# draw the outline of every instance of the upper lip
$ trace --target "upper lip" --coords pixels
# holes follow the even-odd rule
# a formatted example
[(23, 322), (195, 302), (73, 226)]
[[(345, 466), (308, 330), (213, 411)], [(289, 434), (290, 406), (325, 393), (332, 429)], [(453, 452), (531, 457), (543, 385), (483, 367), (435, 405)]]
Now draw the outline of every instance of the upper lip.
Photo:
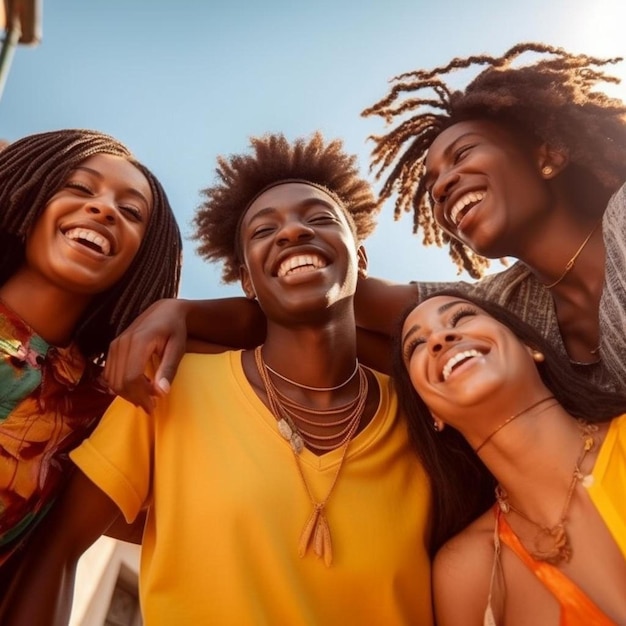
[(466, 357), (484, 355), (489, 352), (489, 347), (475, 343), (458, 343), (453, 346), (443, 351), (437, 355), (436, 371), (439, 382), (445, 382), (452, 370), (453, 366), (460, 362)]
[(472, 203), (476, 203), (480, 201), (484, 198), (486, 191), (483, 187), (470, 189), (460, 190), (450, 196), (445, 203), (444, 214), (447, 222), (454, 227), (458, 226), (459, 219), (458, 218), (463, 208)]
[(117, 243), (116, 239), (109, 229), (98, 222), (92, 221), (82, 221), (63, 225), (60, 230), (64, 235), (73, 230), (85, 230), (83, 231), (94, 233), (104, 239), (103, 248), (103, 253), (107, 256), (111, 256), (117, 252)]
[(321, 259), (326, 267), (330, 263), (328, 255), (320, 250), (319, 248), (312, 246), (298, 246), (289, 248), (281, 253), (277, 258), (273, 266), (272, 275), (276, 276), (283, 275), (286, 267), (282, 267), (284, 263), (296, 257), (303, 257), (303, 260), (314, 262)]

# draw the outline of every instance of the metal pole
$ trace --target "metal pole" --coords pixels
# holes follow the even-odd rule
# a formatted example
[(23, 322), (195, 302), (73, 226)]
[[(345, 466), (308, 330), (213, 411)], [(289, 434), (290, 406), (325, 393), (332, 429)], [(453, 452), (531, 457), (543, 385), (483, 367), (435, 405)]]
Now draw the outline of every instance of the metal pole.
[(0, 49), (0, 99), (1, 99), (16, 47), (21, 34), (19, 19), (14, 17), (6, 31), (5, 36)]

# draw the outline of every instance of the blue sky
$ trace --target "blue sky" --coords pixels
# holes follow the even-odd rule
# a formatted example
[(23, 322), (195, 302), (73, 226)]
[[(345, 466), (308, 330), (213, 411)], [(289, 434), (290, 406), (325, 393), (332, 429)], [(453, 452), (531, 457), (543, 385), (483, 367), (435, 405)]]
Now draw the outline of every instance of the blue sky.
[[(445, 63), (454, 56), (486, 52), (498, 55), (519, 41), (540, 41), (599, 56), (625, 55), (622, 0), (527, 0), (516, 4), (493, 0), (424, 2), (420, 0), (110, 0), (44, 0), (43, 42), (36, 48), (18, 47), (0, 106), (0, 137), (12, 140), (30, 133), (65, 127), (88, 127), (105, 131), (124, 141), (162, 180), (185, 235), (191, 234), (190, 221), (199, 199), (198, 190), (213, 183), (216, 155), (244, 151), (249, 136), (280, 131), (292, 139), (320, 129), (328, 138), (342, 137), (348, 151), (357, 154), (365, 174), (371, 146), (365, 138), (385, 128), (379, 119), (362, 119), (358, 113), (386, 93), (388, 79), (401, 72)], [(385, 206), (376, 233), (366, 242), (371, 274), (398, 281), (418, 280), (455, 280), (457, 271), (443, 250), (425, 249), (411, 231), (411, 217), (393, 222), (391, 206)], [(218, 297), (241, 293), (238, 287), (220, 285), (218, 269), (195, 257), (193, 242), (186, 241), (181, 297)], [(626, 69), (623, 63), (614, 70), (626, 83)], [(612, 92), (626, 99), (626, 84)]]

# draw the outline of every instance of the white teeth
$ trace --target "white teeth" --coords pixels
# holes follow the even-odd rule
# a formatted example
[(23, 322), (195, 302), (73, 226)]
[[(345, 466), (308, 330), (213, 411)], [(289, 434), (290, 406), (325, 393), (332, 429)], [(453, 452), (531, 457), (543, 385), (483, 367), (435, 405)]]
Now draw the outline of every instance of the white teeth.
[(466, 206), (472, 203), (479, 202), (485, 197), (485, 192), (469, 192), (460, 198), (455, 204), (452, 208), (450, 212), (450, 220), (455, 226), (458, 225), (458, 219), (461, 212)]
[(442, 370), (443, 381), (446, 381), (450, 375), (454, 367), (461, 362), (470, 358), (483, 356), (481, 355), (483, 354), (476, 350), (472, 349), (457, 353), (449, 360), (445, 364)]
[(104, 237), (95, 231), (83, 228), (74, 228), (65, 232), (64, 234), (68, 239), (79, 241), (81, 240), (89, 242), (101, 250), (99, 251), (106, 256), (110, 255), (111, 247), (110, 242)]
[(324, 268), (327, 264), (325, 260), (317, 255), (308, 254), (306, 255), (295, 255), (284, 260), (280, 266), (277, 273), (280, 278), (296, 272), (309, 271)]

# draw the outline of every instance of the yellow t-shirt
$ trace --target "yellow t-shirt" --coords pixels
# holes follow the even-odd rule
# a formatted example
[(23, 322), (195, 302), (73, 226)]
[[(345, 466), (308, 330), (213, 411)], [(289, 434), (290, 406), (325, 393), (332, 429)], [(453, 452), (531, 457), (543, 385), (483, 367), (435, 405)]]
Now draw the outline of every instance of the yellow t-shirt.
[[(122, 400), (116, 400), (92, 436), (71, 455), (78, 467), (117, 503), (129, 522), (145, 503), (150, 504), (143, 546), (140, 579), (142, 609), (146, 626), (203, 624), (270, 625), (431, 625), (430, 570), (426, 547), (426, 532), (430, 495), (427, 477), (409, 445), (405, 421), (397, 416), (397, 400), (387, 376), (377, 375), (381, 391), (380, 406), (371, 423), (351, 442), (341, 474), (326, 509), (333, 545), (333, 565), (328, 568), (310, 550), (302, 559), (298, 555), (299, 537), (313, 509), (289, 446), (278, 432), (275, 419), (248, 384), (241, 366), (241, 352), (231, 352), (220, 355), (185, 355), (169, 396), (160, 400), (154, 418)], [(323, 499), (335, 474), (341, 451), (337, 449), (319, 457), (305, 449), (301, 454), (301, 466), (318, 501)]]
[(619, 547), (625, 559), (626, 557), (626, 414), (613, 419), (597, 458), (588, 487), (589, 494)]

